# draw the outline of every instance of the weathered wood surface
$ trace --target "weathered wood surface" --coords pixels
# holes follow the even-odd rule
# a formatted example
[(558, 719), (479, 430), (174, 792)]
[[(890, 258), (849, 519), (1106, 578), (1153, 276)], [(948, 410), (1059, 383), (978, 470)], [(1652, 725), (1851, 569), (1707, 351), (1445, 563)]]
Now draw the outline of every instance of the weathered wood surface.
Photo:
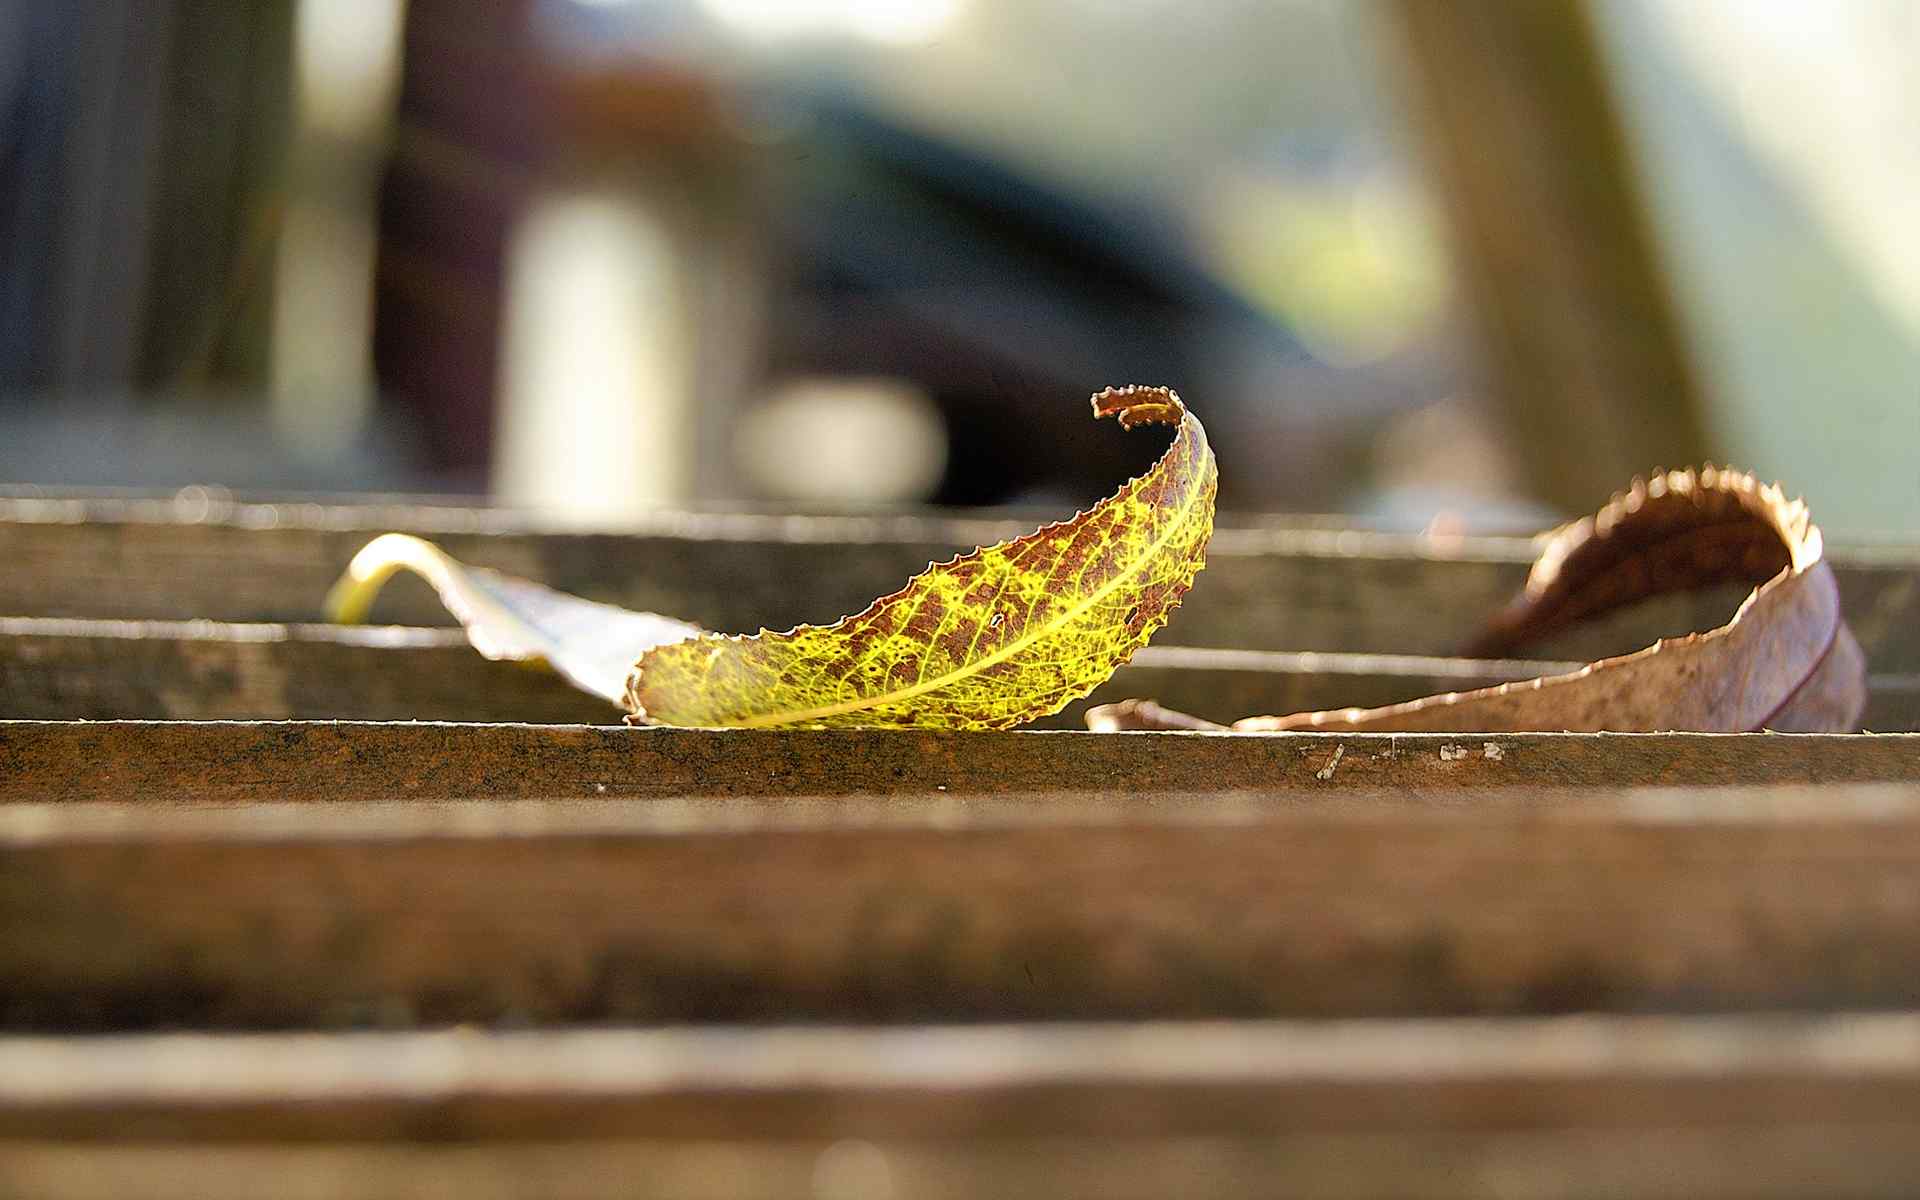
[(1290, 803), (1322, 793), (1377, 789), (1405, 798), (1498, 794), (1509, 789), (1911, 782), (1920, 778), (1920, 735), (1513, 734), (1489, 738), (1438, 734), (1092, 734), (1062, 731), (991, 732), (710, 730), (504, 724), (307, 722), (49, 722), (0, 720), (0, 805), (118, 802), (159, 807), (285, 802), (817, 796), (1076, 795), (1147, 804), (1152, 797), (1206, 793), (1275, 793)]
[[(616, 724), (621, 712), (574, 689), (550, 672), (485, 661), (456, 630), (438, 628), (247, 625), (206, 622), (140, 622), (0, 617), (0, 717), (47, 720), (154, 719), (211, 720), (414, 720)], [(1176, 709), (1225, 723), (1242, 716), (1379, 705), (1575, 669), (1575, 663), (1148, 647), (1090, 697), (1039, 723), (1044, 728), (1081, 728), (1086, 707), (1132, 697), (1151, 697)], [(1869, 706), (1862, 727), (1879, 733), (1920, 730), (1920, 675), (1878, 674), (1869, 678)]]
[(773, 1029), (243, 1036), (174, 1035), (93, 1039), (0, 1039), (0, 1194), (45, 1197), (328, 1195), (595, 1196), (1340, 1196), (1906, 1196), (1920, 1170), (1920, 1018), (1893, 1014), (1783, 1018), (1606, 1018), (1065, 1027), (999, 1026), (913, 1030)]
[(64, 1031), (674, 1021), (843, 1021), (1411, 1015), (1914, 1007), (1920, 998), (1920, 789), (1909, 783), (1805, 787), (1506, 789), (1468, 805), (1438, 789), (1174, 793), (1160, 789), (1131, 797), (933, 792), (807, 799), (755, 795), (524, 803), (275, 804), (189, 810), (142, 803), (0, 806), (0, 1028)]
[(0, 717), (39, 719), (310, 719), (512, 721), (616, 724), (622, 711), (573, 687), (551, 671), (481, 658), (458, 630), (438, 628), (242, 625), (208, 622), (132, 622), (0, 617)]
[(1803, 1200), (1807, 1197), (1912, 1197), (1920, 1166), (1914, 1132), (1907, 1124), (1862, 1122), (1840, 1125), (1629, 1128), (1363, 1133), (1296, 1131), (1268, 1136), (1043, 1138), (809, 1139), (745, 1144), (657, 1139), (608, 1142), (445, 1144), (310, 1143), (165, 1145), (16, 1142), (1, 1148), (0, 1193), (38, 1200), (253, 1200), (265, 1196), (322, 1199), (449, 1196), (470, 1200), (625, 1200), (638, 1195), (747, 1200), (816, 1196), (976, 1200), (980, 1197), (1227, 1200), (1309, 1196), (1343, 1200), (1412, 1196), (1478, 1198), (1661, 1197), (1670, 1200)]
[[(510, 512), (402, 505), (238, 504), (202, 497), (183, 500), (0, 500), (0, 615), (141, 620), (314, 622), (327, 587), (370, 536), (392, 529), (432, 538), (461, 560), (518, 574), (593, 598), (677, 616), (730, 632), (834, 620), (897, 588), (930, 561), (1032, 528), (1022, 521), (928, 517), (799, 517), (668, 513), (624, 535), (550, 532)], [(1535, 551), (1530, 538), (1496, 537), (1437, 539), (1284, 522), (1218, 531), (1195, 589), (1160, 640), (1167, 645), (1444, 655), (1453, 653), (1519, 589)], [(1883, 547), (1834, 552), (1847, 617), (1877, 671), (1920, 673), (1920, 550)], [(1655, 637), (1714, 627), (1729, 618), (1744, 592), (1723, 590), (1664, 598), (1536, 648), (1540, 657), (1584, 660), (1639, 648)], [(375, 621), (444, 626), (451, 621), (426, 586), (402, 579), (380, 600)]]

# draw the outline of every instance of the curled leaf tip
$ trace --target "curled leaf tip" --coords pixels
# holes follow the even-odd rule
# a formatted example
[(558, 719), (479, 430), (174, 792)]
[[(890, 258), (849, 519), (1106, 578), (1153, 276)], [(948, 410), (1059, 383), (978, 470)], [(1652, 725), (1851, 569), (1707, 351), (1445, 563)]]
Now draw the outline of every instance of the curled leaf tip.
[(1130, 429), (1143, 424), (1179, 424), (1186, 415), (1186, 408), (1177, 393), (1170, 388), (1150, 385), (1126, 385), (1118, 387), (1109, 387), (1092, 396), (1091, 401), (1095, 417), (1116, 416), (1123, 429)]

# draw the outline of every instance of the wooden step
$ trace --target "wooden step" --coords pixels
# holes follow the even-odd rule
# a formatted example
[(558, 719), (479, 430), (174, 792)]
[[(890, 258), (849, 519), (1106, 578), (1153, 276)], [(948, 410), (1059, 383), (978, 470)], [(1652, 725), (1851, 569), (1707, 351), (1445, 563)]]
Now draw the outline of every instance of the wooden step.
[[(7, 804), (0, 813), (0, 1025), (15, 1029), (243, 1028), (642, 1020), (949, 1020), (1729, 1010), (1920, 1006), (1920, 807), (1915, 738), (1512, 737), (1470, 744), (1410, 736), (1231, 738), (1167, 735), (716, 735), (498, 726), (148, 726), (0, 725)], [(1905, 782), (1700, 786), (1708, 779), (1829, 775)], [(1612, 783), (1631, 762), (1643, 785)]]
[(1920, 1169), (1920, 1015), (1667, 1017), (942, 1027), (917, 1029), (749, 1028), (257, 1036), (188, 1034), (0, 1040), (0, 1191), (33, 1197), (326, 1195), (599, 1196), (1209, 1196), (1711, 1196), (1908, 1195)]
[(1500, 734), (1091, 734), (1070, 731), (724, 730), (411, 722), (0, 721), (0, 805), (114, 802), (168, 808), (260, 802), (319, 803), (455, 800), (879, 796), (1081, 796), (1147, 804), (1153, 797), (1274, 793), (1294, 804), (1349, 792), (1387, 792), (1413, 803), (1494, 803), (1510, 790), (1916, 782), (1920, 777), (1920, 735)]
[[(618, 723), (621, 712), (570, 687), (551, 673), (483, 660), (456, 629), (0, 618), (0, 715), (17, 719), (412, 720)], [(1089, 698), (1038, 724), (1044, 728), (1083, 728), (1086, 707), (1135, 696), (1155, 698), (1174, 708), (1222, 722), (1249, 715), (1372, 706), (1571, 670), (1578, 664), (1547, 661), (1499, 661), (1408, 656), (1225, 650), (1156, 645), (1142, 650)], [(1879, 733), (1920, 730), (1920, 675), (1871, 675), (1864, 727)]]
[[(834, 620), (897, 588), (927, 563), (1032, 528), (1027, 521), (943, 516), (815, 517), (666, 513), (622, 534), (557, 532), (510, 512), (396, 505), (240, 504), (202, 498), (186, 501), (0, 499), (0, 615), (116, 619), (302, 623), (315, 621), (326, 589), (370, 536), (393, 529), (433, 538), (457, 557), (598, 599), (688, 619), (728, 633)], [(1255, 526), (1221, 528), (1208, 550), (1208, 568), (1160, 641), (1163, 645), (1435, 655), (1450, 655), (1519, 589), (1536, 548), (1521, 537), (1432, 538), (1270, 520)], [(1920, 549), (1861, 546), (1833, 552), (1845, 610), (1876, 672), (1920, 674)], [(1725, 622), (1746, 590), (1723, 588), (1656, 600), (1537, 647), (1541, 658), (1587, 660)], [(375, 619), (423, 626), (451, 623), (426, 586), (403, 579), (375, 608)]]

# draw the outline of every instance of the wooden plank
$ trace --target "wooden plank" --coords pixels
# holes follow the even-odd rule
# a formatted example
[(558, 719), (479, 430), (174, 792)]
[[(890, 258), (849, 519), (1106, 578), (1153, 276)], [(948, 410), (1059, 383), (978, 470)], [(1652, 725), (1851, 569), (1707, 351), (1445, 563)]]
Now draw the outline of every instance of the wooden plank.
[[(529, 577), (597, 599), (674, 615), (730, 632), (830, 620), (859, 609), (935, 559), (1032, 528), (1022, 521), (928, 517), (806, 517), (665, 513), (624, 535), (554, 532), (509, 512), (403, 505), (241, 504), (196, 493), (177, 501), (113, 499), (0, 499), (0, 556), (16, 568), (0, 576), (0, 616), (311, 623), (328, 586), (369, 536), (393, 528), (434, 538), (461, 559)], [(1164, 645), (1449, 655), (1519, 588), (1534, 551), (1529, 538), (1442, 539), (1284, 523), (1220, 530), (1209, 550), (1209, 566), (1161, 639)], [(1920, 551), (1883, 547), (1835, 552), (1845, 609), (1876, 671), (1920, 674)], [(1744, 593), (1725, 589), (1692, 597), (1666, 597), (1591, 630), (1538, 647), (1540, 657), (1587, 660), (1726, 621)], [(425, 585), (402, 579), (381, 600), (375, 620), (442, 626), (450, 620)]]
[[(576, 691), (551, 673), (483, 660), (455, 630), (437, 628), (240, 625), (209, 622), (126, 622), (0, 617), (0, 716), (22, 719), (330, 719), (618, 724), (620, 711)], [(1224, 723), (1248, 715), (1373, 706), (1575, 669), (1575, 663), (1148, 647), (1086, 700), (1038, 723), (1043, 728), (1083, 728), (1087, 706), (1139, 696)], [(1864, 727), (1881, 733), (1920, 729), (1920, 676), (1872, 675)]]
[[(1840, 1124), (1865, 1118), (1920, 1124), (1920, 1109), (1900, 1097), (1920, 1098), (1920, 1015), (1880, 1014), (1413, 1019), (1378, 1021), (933, 1026), (907, 1029), (785, 1026), (482, 1032), (469, 1030), (308, 1035), (173, 1033), (85, 1038), (0, 1037), (0, 1136), (120, 1141), (411, 1140), (423, 1113), (438, 1112), (436, 1135), (448, 1141), (706, 1137), (749, 1140), (846, 1135), (908, 1137), (942, 1133), (964, 1116), (970, 1135), (1093, 1135), (1125, 1129), (1163, 1134), (1282, 1132), (1310, 1122), (1323, 1130), (1555, 1128), (1606, 1121), (1628, 1128), (1680, 1129), (1696, 1124), (1797, 1125), (1817, 1116)], [(1672, 1101), (1660, 1112), (1634, 1102), (1650, 1090)], [(1434, 1105), (1478, 1092), (1485, 1103)]]
[(1911, 1016), (1772, 1020), (1605, 1019), (1076, 1029), (1004, 1027), (918, 1031), (723, 1031), (481, 1036), (471, 1033), (305, 1039), (184, 1037), (0, 1042), (14, 1085), (0, 1111), (6, 1130), (46, 1130), (40, 1139), (9, 1138), (0, 1152), (0, 1185), (31, 1196), (413, 1195), (427, 1186), (466, 1196), (626, 1196), (640, 1179), (656, 1194), (741, 1197), (794, 1195), (1484, 1195), (1491, 1179), (1504, 1195), (1906, 1195), (1920, 1158), (1914, 1125)]
[(1920, 735), (1512, 734), (1490, 738), (1434, 734), (1099, 735), (1061, 731), (972, 732), (631, 729), (620, 727), (344, 722), (0, 722), (0, 805), (120, 802), (167, 807), (275, 802), (332, 804), (381, 801), (639, 798), (1079, 794), (1131, 802), (1150, 796), (1245, 792), (1305, 796), (1377, 788), (1408, 797), (1549, 788), (1910, 782), (1920, 778)]
[(318, 719), (500, 721), (618, 724), (622, 713), (604, 701), (580, 692), (549, 671), (483, 659), (458, 630), (437, 628), (240, 625), (206, 622), (132, 622), (0, 617), (0, 715), (39, 719)]
[(1920, 1162), (1914, 1131), (1902, 1122), (1823, 1125), (1812, 1119), (1802, 1126), (1622, 1130), (1605, 1124), (1565, 1131), (1325, 1133), (1307, 1129), (1260, 1137), (1144, 1138), (817, 1139), (740, 1143), (714, 1140), (463, 1144), (125, 1144), (16, 1142), (0, 1147), (0, 1186), (37, 1200), (254, 1200), (261, 1196), (374, 1198), (450, 1195), (470, 1200), (612, 1198), (652, 1195), (729, 1200), (807, 1196), (958, 1198), (1013, 1196), (1218, 1200), (1304, 1196), (1377, 1199), (1386, 1196), (1549, 1198), (1605, 1196), (1745, 1200), (1799, 1200), (1811, 1196), (1910, 1198)]
[(1397, 40), (1411, 115), (1424, 134), (1490, 373), (1488, 390), (1534, 492), (1571, 513), (1583, 512), (1624, 479), (1660, 464), (1700, 463), (1710, 445), (1702, 426), (1702, 389), (1645, 211), (1627, 140), (1613, 103), (1587, 0), (1518, 4), (1471, 0), (1396, 0), (1383, 8)]
[(192, 811), (132, 803), (0, 807), (0, 1028), (42, 1031), (704, 1021), (878, 1021), (1363, 1016), (1906, 1007), (1920, 1004), (1920, 788), (1910, 783), (1819, 787), (1504, 789), (1466, 805), (1438, 790), (1181, 794), (968, 796), (959, 792), (819, 799), (755, 796), (556, 803), (271, 804)]

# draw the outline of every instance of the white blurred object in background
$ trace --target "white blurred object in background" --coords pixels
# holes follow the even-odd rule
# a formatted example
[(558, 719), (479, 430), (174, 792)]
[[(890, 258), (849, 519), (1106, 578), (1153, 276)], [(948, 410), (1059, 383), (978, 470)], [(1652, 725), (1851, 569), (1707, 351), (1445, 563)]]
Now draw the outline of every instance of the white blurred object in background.
[(926, 500), (940, 481), (947, 460), (947, 438), (942, 418), (930, 400), (910, 382), (882, 379), (836, 378), (795, 381), (777, 390), (766, 402), (742, 415), (735, 437), (735, 455), (741, 474), (767, 498), (824, 505), (901, 503)]
[(673, 237), (652, 211), (630, 192), (595, 188), (553, 193), (533, 201), (511, 238), (507, 262), (494, 488), (498, 500), (590, 523), (614, 521), (688, 499), (691, 490), (689, 346), (684, 281)]

